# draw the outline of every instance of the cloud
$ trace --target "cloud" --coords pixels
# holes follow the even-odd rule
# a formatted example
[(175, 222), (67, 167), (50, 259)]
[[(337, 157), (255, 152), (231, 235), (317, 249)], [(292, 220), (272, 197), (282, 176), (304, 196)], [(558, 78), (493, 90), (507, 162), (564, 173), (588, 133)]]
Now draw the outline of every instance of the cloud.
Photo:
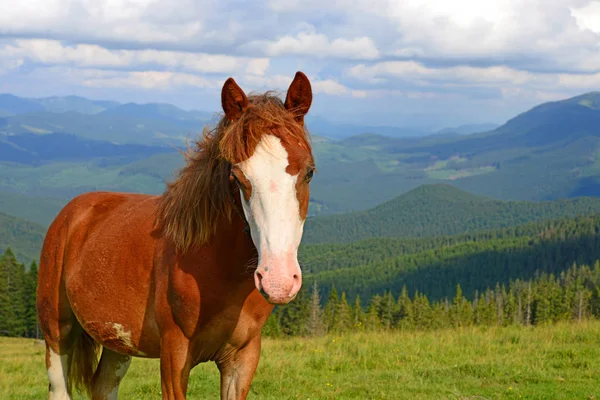
[[(250, 75), (246, 75), (237, 82), (241, 85), (244, 90), (267, 90), (286, 91), (293, 80), (293, 76), (283, 75), (264, 76)], [(367, 96), (367, 92), (360, 90), (353, 90), (333, 79), (322, 79), (312, 76), (308, 76), (311, 83), (313, 94), (323, 94), (335, 96), (341, 96), (348, 95), (359, 98)]]
[(374, 42), (368, 37), (361, 37), (352, 39), (338, 38), (331, 40), (325, 35), (314, 33), (302, 32), (294, 36), (287, 35), (273, 41), (250, 43), (247, 48), (264, 48), (265, 54), (272, 57), (286, 55), (298, 55), (312, 57), (350, 59), (363, 60), (375, 59), (379, 57), (379, 52)]
[(533, 93), (537, 90), (541, 93), (552, 93), (556, 94), (562, 92), (565, 98), (565, 92), (588, 90), (600, 87), (600, 73), (563, 73), (541, 72), (535, 73), (503, 66), (479, 67), (466, 66), (442, 67), (428, 67), (423, 64), (411, 61), (389, 61), (370, 65), (360, 64), (347, 69), (347, 75), (356, 79), (383, 87), (401, 84), (425, 88), (434, 88), (438, 90), (445, 88), (449, 88), (456, 92), (468, 93), (470, 88), (488, 88), (504, 95), (514, 93)]
[(38, 39), (21, 39), (0, 47), (0, 57), (28, 59), (34, 62), (49, 65), (62, 65), (67, 64), (82, 67), (93, 67), (126, 68), (133, 69), (146, 66), (157, 66), (206, 73), (219, 73), (224, 74), (242, 71), (259, 75), (263, 75), (269, 66), (269, 60), (265, 58), (233, 57), (234, 56), (171, 51), (147, 50), (110, 50), (97, 45), (83, 44), (68, 46), (56, 40)]
[[(0, 85), (7, 88), (42, 84), (56, 89), (58, 82), (70, 82), (87, 90), (105, 88), (124, 96), (138, 88), (146, 97), (152, 88), (165, 95), (192, 88), (198, 97), (209, 92), (211, 97), (229, 75), (251, 90), (287, 89), (295, 70), (304, 70), (311, 78), (316, 96), (336, 96), (336, 102), (315, 104), (330, 113), (343, 101), (356, 107), (356, 119), (361, 112), (381, 114), (387, 106), (386, 95), (410, 101), (402, 109), (436, 104), (457, 110), (462, 103), (466, 114), (472, 113), (472, 102), (495, 101), (489, 115), (506, 112), (518, 102), (530, 104), (541, 99), (563, 97), (598, 88), (600, 68), (600, 0), (382, 0), (267, 0), (254, 2), (194, 0), (29, 0), (4, 3), (0, 17)], [(47, 83), (40, 76), (49, 72)]]
[(127, 72), (119, 71), (88, 71), (80, 76), (81, 84), (85, 86), (98, 87), (108, 87), (119, 88), (130, 87), (146, 89), (156, 89), (160, 90), (171, 89), (181, 87), (216, 88), (217, 83), (196, 75), (181, 73), (177, 73), (162, 71), (131, 71)]

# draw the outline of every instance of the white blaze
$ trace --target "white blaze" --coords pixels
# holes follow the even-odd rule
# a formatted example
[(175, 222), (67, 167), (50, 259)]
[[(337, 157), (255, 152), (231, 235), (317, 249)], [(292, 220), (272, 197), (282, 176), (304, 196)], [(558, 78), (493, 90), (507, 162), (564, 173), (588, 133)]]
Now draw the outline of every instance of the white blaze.
[(251, 235), (260, 257), (292, 257), (296, 260), (297, 249), (301, 240), (304, 222), (300, 217), (299, 204), (296, 193), (296, 183), (298, 175), (292, 176), (285, 171), (288, 166), (288, 154), (278, 137), (271, 135), (265, 135), (257, 146), (252, 156), (238, 165), (252, 186), (252, 195), (247, 203), (242, 194), (242, 203), (245, 214), (251, 229)]

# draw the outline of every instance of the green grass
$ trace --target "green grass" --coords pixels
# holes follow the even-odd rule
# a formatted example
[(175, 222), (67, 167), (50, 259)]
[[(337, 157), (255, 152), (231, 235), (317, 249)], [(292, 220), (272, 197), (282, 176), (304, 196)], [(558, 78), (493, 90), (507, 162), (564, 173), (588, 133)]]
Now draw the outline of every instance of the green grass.
[[(248, 398), (261, 399), (588, 399), (600, 398), (600, 321), (529, 328), (470, 328), (430, 332), (359, 333), (315, 338), (265, 339), (260, 363)], [(47, 386), (44, 364), (44, 347), (32, 340), (0, 338), (0, 399), (37, 399), (45, 397)], [(135, 359), (123, 382), (120, 393), (122, 399), (160, 399), (159, 364), (157, 360)], [(218, 373), (214, 364), (202, 364), (193, 370), (188, 394), (189, 398), (218, 399)]]

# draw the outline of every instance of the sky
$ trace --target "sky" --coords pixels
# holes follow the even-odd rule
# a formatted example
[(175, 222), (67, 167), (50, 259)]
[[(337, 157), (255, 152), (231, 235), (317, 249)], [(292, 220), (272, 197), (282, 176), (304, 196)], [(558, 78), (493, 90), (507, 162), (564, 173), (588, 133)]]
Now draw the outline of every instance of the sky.
[(566, 98), (600, 88), (600, 0), (277, 0), (255, 1), (229, 0), (0, 0), (0, 92), (32, 97), (73, 94), (98, 99), (140, 102), (167, 102), (188, 109), (220, 111), (220, 88), (231, 75), (246, 92), (274, 89), (284, 93), (297, 70), (304, 71), (312, 82), (314, 97), (311, 114), (337, 122), (405, 126), (425, 123), (449, 126), (467, 123), (500, 123), (540, 103)]

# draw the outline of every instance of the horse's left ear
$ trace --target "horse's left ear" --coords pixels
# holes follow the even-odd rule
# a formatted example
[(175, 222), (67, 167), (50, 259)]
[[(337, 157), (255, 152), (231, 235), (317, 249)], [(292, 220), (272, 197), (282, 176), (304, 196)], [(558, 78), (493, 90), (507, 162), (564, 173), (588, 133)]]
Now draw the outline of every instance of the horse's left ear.
[(295, 76), (288, 90), (285, 102), (285, 108), (294, 114), (296, 119), (299, 123), (303, 124), (304, 117), (309, 111), (312, 101), (312, 91), (310, 82), (304, 73), (298, 71)]

